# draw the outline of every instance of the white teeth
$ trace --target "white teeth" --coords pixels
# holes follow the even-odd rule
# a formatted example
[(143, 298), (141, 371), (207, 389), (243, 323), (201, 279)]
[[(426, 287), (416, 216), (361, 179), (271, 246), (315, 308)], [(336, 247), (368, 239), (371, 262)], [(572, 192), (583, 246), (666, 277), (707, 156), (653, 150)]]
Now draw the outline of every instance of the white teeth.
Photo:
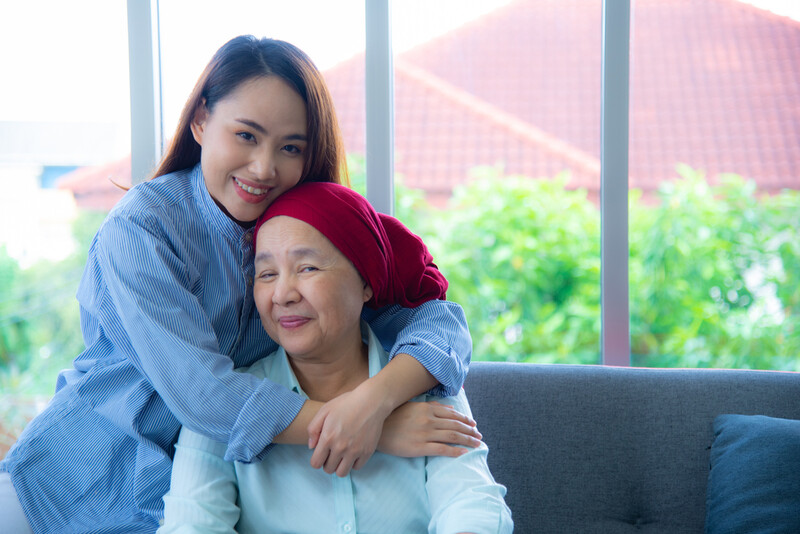
[(242, 183), (236, 178), (234, 178), (235, 183), (242, 189), (251, 194), (260, 195), (265, 193), (268, 191), (265, 189), (255, 188)]

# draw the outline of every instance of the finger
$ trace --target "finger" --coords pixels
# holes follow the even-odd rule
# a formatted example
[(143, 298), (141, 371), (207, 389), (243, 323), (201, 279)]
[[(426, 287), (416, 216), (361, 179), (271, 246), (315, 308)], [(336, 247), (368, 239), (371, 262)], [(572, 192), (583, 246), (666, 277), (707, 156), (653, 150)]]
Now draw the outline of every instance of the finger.
[(330, 454), (330, 450), (326, 447), (321, 446), (317, 446), (314, 451), (311, 458), (310, 463), (313, 468), (316, 469), (322, 468), (328, 461)]
[(480, 439), (470, 435), (455, 431), (443, 430), (434, 430), (425, 437), (425, 442), (422, 446), (426, 446), (429, 444), (440, 444), (473, 448), (479, 447), (482, 443)]
[(343, 477), (347, 476), (355, 462), (357, 458), (349, 456), (344, 456), (340, 462), (335, 471), (338, 477)]
[(458, 457), (470, 451), (462, 447), (458, 447), (441, 443), (428, 443), (423, 448), (423, 454), (426, 456)]
[(342, 464), (346, 465), (342, 469), (346, 467), (345, 476), (349, 471), (349, 467), (352, 462), (348, 463), (344, 455), (340, 454), (342, 453), (337, 454), (332, 451), (332, 453), (328, 457), (323, 467), (324, 471), (329, 474), (338, 473), (337, 471)]
[(346, 451), (345, 448), (333, 446), (331, 447), (322, 467), (325, 472), (329, 474), (335, 473), (343, 459)]
[(433, 414), (437, 417), (459, 421), (470, 426), (476, 426), (475, 420), (467, 415), (456, 410), (451, 406), (434, 401), (430, 401), (429, 404), (434, 405)]
[(319, 442), (325, 420), (325, 415), (321, 409), (312, 419), (307, 428), (309, 438), (308, 447), (311, 449), (316, 448)]
[(449, 420), (440, 420), (434, 425), (436, 430), (443, 431), (449, 431), (453, 432), (474, 438), (481, 439), (482, 435), (476, 427), (470, 426), (459, 421)]
[(481, 442), (478, 438), (455, 431), (448, 431), (436, 430), (429, 441), (452, 445), (467, 446), (465, 447), (475, 448), (480, 446)]

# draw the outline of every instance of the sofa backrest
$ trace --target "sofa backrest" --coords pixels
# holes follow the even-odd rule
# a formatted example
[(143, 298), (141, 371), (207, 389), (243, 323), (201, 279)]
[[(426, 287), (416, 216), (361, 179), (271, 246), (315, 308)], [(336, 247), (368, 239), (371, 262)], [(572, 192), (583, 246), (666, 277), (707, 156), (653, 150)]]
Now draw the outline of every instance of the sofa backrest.
[(473, 362), (464, 387), (480, 431), (490, 450), (488, 459), (494, 478), (508, 488), (506, 500), (513, 513), (515, 532), (570, 532), (611, 534), (638, 531), (669, 534), (704, 532), (705, 502), (713, 419), (721, 413), (757, 414), (800, 420), (800, 373), (736, 370), (623, 368), (599, 366)]

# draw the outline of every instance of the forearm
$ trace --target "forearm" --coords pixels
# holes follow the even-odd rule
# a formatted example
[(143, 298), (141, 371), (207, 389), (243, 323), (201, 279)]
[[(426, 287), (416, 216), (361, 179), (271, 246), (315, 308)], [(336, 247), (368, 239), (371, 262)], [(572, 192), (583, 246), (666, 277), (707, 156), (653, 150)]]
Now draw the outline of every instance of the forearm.
[(324, 403), (318, 401), (314, 401), (309, 399), (304, 404), (298, 414), (288, 427), (276, 436), (273, 442), (277, 444), (292, 444), (296, 445), (301, 444), (305, 445), (309, 443), (309, 436), (308, 427)]
[[(379, 410), (387, 415), (402, 404), (435, 386), (437, 381), (417, 360), (407, 354), (398, 354), (377, 374), (363, 383), (359, 387), (367, 396), (380, 406)], [(288, 427), (274, 438), (274, 443), (283, 444), (306, 444), (309, 440), (308, 427), (324, 403), (307, 399), (299, 413)]]
[(400, 353), (395, 356), (382, 370), (359, 386), (367, 390), (371, 398), (381, 403), (383, 409), (387, 415), (404, 403), (436, 386), (438, 382), (428, 370), (417, 360), (408, 354)]

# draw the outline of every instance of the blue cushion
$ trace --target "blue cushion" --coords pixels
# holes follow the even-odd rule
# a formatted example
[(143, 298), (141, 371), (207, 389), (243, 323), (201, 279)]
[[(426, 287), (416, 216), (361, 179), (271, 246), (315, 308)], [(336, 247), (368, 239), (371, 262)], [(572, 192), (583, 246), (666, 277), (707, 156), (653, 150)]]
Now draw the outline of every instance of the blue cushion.
[(719, 415), (714, 422), (714, 437), (710, 457), (710, 471), (706, 499), (707, 508), (706, 534), (729, 533), (800, 533), (800, 421), (760, 416), (732, 415)]

